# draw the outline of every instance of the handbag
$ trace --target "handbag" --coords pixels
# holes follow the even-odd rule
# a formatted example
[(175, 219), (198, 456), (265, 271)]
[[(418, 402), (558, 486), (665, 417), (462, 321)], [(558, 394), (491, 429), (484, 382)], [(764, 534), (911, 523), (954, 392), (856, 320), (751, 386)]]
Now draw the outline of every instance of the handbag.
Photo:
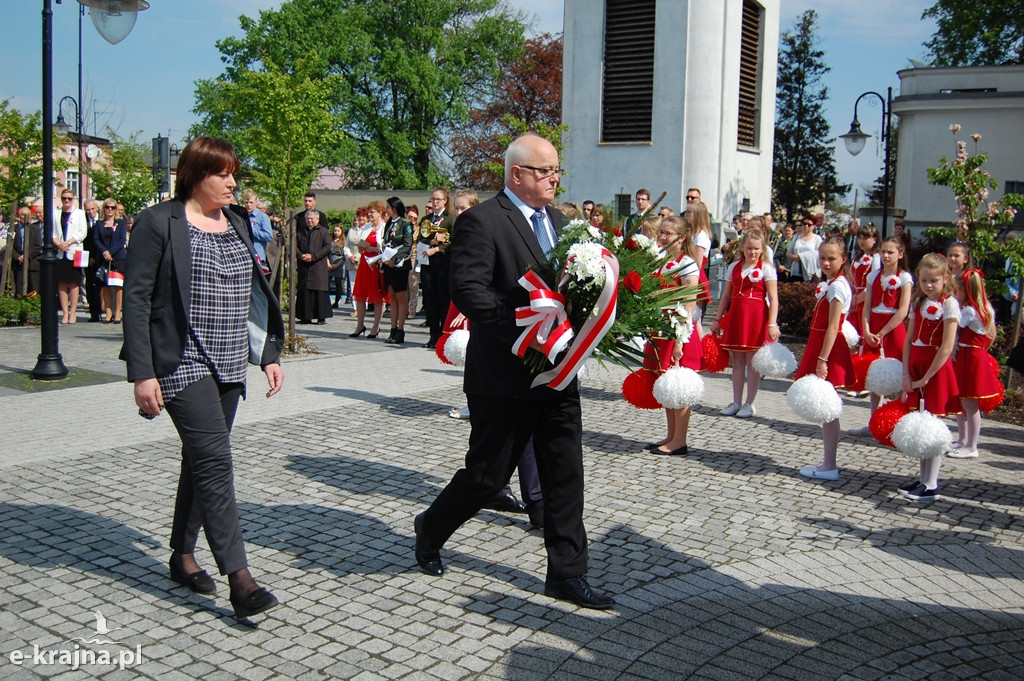
[(104, 265), (102, 265), (96, 269), (95, 276), (96, 280), (103, 286), (107, 285), (108, 268)]

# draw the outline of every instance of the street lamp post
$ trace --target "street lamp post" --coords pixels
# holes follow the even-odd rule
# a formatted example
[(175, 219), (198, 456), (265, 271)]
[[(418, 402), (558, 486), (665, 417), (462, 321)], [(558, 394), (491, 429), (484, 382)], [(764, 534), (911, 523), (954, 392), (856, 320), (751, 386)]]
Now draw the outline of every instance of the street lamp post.
[[(43, 0), (42, 24), (42, 100), (43, 174), (42, 181), (44, 224), (43, 251), (40, 257), (41, 331), (41, 351), (37, 358), (37, 364), (30, 373), (31, 378), (39, 380), (53, 380), (64, 378), (68, 372), (59, 352), (57, 326), (57, 284), (56, 280), (57, 250), (53, 243), (54, 223), (53, 198), (54, 177), (53, 172), (52, 62), (53, 22), (52, 0)], [(149, 7), (145, 0), (78, 0), (79, 4), (90, 7), (90, 14), (100, 34), (114, 45), (128, 35), (134, 25), (136, 13)], [(81, 129), (81, 118), (78, 114), (79, 131)], [(80, 112), (76, 101), (76, 115)]]
[(67, 102), (74, 105), (77, 137), (76, 146), (76, 151), (78, 166), (78, 197), (79, 207), (84, 209), (84, 198), (85, 200), (82, 168), (82, 118), (78, 100), (71, 96), (65, 96), (58, 102), (58, 116), (53, 126), (54, 130), (61, 136), (65, 136), (69, 134), (70, 128), (63, 116), (63, 110), (65, 102)]
[(864, 149), (866, 142), (871, 136), (862, 132), (857, 113), (857, 108), (861, 99), (867, 96), (874, 96), (880, 101), (882, 108), (882, 127), (881, 134), (884, 141), (884, 165), (883, 174), (881, 231), (884, 239), (887, 235), (887, 223), (889, 203), (889, 191), (891, 172), (891, 124), (892, 88), (888, 87), (886, 98), (874, 91), (869, 91), (860, 95), (855, 102), (854, 111), (854, 117), (849, 132), (839, 136), (843, 140), (847, 150), (851, 155), (856, 156)]

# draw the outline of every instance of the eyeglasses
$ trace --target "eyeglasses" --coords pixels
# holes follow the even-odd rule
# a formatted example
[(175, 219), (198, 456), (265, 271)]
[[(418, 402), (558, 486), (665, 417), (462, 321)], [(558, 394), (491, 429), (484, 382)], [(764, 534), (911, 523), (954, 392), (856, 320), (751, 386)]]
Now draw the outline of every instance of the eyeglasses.
[(564, 173), (564, 169), (560, 168), (542, 168), (525, 165), (520, 165), (519, 167), (532, 170), (538, 173), (538, 179), (543, 180), (548, 178), (556, 174), (560, 175)]

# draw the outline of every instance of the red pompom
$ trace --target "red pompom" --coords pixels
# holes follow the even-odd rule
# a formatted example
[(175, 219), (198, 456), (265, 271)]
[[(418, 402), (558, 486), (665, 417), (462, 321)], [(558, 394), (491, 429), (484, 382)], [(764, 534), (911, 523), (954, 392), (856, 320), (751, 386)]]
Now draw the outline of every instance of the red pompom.
[(445, 333), (439, 339), (435, 346), (435, 353), (441, 362), (444, 364), (455, 366), (453, 362), (449, 361), (445, 355), (445, 344), (451, 334)]
[(729, 353), (721, 347), (720, 341), (714, 334), (708, 333), (702, 338), (702, 344), (704, 364), (704, 368), (711, 373), (718, 373), (724, 371), (729, 365)]
[(881, 356), (877, 353), (865, 353), (863, 354), (856, 354), (852, 356), (852, 360), (854, 369), (854, 383), (848, 388), (850, 391), (859, 392), (866, 390), (865, 384), (867, 373), (871, 363)]
[(1001, 368), (997, 359), (991, 354), (986, 354), (991, 368), (992, 374), (998, 381), (1001, 376)]
[(988, 415), (1003, 403), (1005, 395), (1005, 389), (1001, 382), (998, 385), (998, 392), (996, 396), (980, 399), (978, 402), (979, 410)]
[(639, 369), (626, 376), (622, 385), (622, 391), (624, 399), (633, 406), (642, 409), (659, 409), (663, 406), (653, 397), (653, 388), (658, 375), (654, 372), (644, 369)]
[(869, 429), (874, 438), (881, 444), (891, 447), (896, 447), (890, 439), (898, 421), (912, 410), (902, 400), (892, 400), (879, 407), (872, 415), (869, 422)]

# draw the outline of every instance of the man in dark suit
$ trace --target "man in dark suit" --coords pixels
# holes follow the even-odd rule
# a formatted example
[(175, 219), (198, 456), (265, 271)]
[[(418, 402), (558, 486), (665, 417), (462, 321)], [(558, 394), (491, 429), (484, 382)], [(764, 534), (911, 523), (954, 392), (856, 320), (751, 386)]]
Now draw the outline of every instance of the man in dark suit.
[(101, 286), (96, 274), (98, 269), (102, 263), (99, 247), (94, 238), (96, 226), (99, 221), (99, 203), (93, 198), (84, 203), (87, 226), (87, 235), (83, 245), (84, 249), (89, 253), (89, 262), (85, 275), (86, 295), (90, 314), (89, 322), (100, 322), (102, 310)]
[(558, 153), (550, 143), (537, 135), (526, 135), (512, 142), (505, 155), (505, 189), (494, 198), (466, 211), (456, 221), (450, 253), (450, 277), (452, 301), (469, 320), (471, 330), (464, 375), (464, 388), (472, 417), (472, 428), (465, 463), (430, 507), (415, 520), (417, 562), (423, 571), (436, 576), (444, 572), (439, 550), (458, 528), (477, 513), (507, 483), (530, 437), (533, 441), (544, 497), (544, 533), (548, 562), (544, 594), (591, 608), (612, 608), (615, 600), (593, 589), (587, 582), (587, 539), (582, 517), (584, 488), (581, 436), (582, 432), (580, 399), (575, 379), (563, 392), (544, 387), (532, 388), (533, 374), (510, 349), (522, 330), (515, 325), (515, 308), (528, 304), (528, 294), (517, 282), (528, 269), (544, 265), (562, 224), (560, 213), (546, 207), (553, 201), (560, 177)]
[(14, 233), (11, 274), (14, 276), (15, 292), (18, 297), (24, 295), (28, 292), (39, 291), (40, 268), (39, 259), (42, 253), (43, 233), (43, 227), (41, 222), (34, 220), (28, 207), (21, 207), (18, 214), (19, 219), (17, 224), (13, 227)]

